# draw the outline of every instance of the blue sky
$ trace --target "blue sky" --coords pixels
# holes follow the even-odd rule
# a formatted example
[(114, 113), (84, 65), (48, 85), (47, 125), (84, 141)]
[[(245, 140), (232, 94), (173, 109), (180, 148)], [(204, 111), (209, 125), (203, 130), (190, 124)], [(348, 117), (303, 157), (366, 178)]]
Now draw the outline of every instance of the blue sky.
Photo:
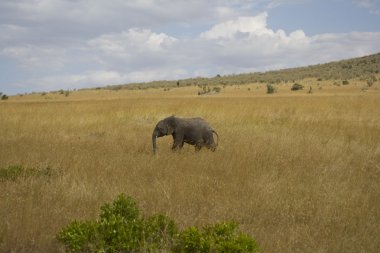
[(380, 13), (375, 14), (370, 12), (380, 9), (380, 1), (369, 1), (367, 2), (373, 4), (365, 7), (359, 3), (363, 3), (368, 1), (351, 1), (334, 0), (330, 1), (322, 0), (320, 1), (304, 1), (297, 4), (293, 4), (283, 5), (270, 11), (271, 18), (268, 21), (268, 26), (274, 29), (283, 29), (288, 32), (298, 29), (304, 30), (307, 35), (313, 35), (325, 33), (346, 33), (354, 31), (371, 32), (376, 32), (380, 31)]
[(380, 0), (229, 0), (192, 1), (146, 0), (2, 0), (0, 4), (0, 91), (9, 95), (35, 91), (49, 91), (63, 89), (75, 89), (124, 83), (157, 80), (173, 80), (190, 77), (262, 71), (315, 64), (361, 56), (380, 52)]

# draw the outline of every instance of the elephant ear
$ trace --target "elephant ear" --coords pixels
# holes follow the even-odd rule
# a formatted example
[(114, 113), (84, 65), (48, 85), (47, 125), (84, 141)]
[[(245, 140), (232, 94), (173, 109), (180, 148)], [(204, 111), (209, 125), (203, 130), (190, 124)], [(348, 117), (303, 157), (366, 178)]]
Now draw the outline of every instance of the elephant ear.
[(167, 134), (169, 135), (173, 134), (174, 130), (174, 127), (169, 124), (166, 125), (167, 129)]
[(176, 123), (176, 119), (173, 114), (173, 116), (169, 116), (171, 117), (166, 118), (165, 123), (166, 121), (167, 134), (169, 135), (173, 134), (175, 130), (177, 125)]

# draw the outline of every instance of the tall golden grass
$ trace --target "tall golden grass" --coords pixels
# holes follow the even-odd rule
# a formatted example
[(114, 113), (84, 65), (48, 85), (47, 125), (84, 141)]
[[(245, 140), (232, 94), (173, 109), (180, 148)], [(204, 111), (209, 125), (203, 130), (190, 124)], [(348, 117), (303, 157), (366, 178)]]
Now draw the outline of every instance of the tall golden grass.
[[(166, 213), (182, 226), (199, 225), (232, 219), (238, 222), (243, 230), (255, 238), (264, 252), (380, 252), (380, 93), (375, 86), (366, 92), (361, 92), (359, 85), (351, 84), (347, 87), (327, 86), (320, 90), (315, 85), (313, 94), (306, 94), (306, 91), (290, 92), (290, 85), (280, 86), (278, 94), (266, 95), (264, 86), (253, 84), (249, 86), (227, 87), (220, 94), (212, 96), (197, 96), (195, 87), (178, 88), (167, 91), (152, 89), (141, 91), (76, 91), (66, 97), (54, 94), (13, 97), (0, 104), (0, 168), (17, 165), (27, 168), (50, 168), (54, 172), (49, 176), (32, 176), (0, 181), (0, 252), (62, 252), (62, 246), (54, 239), (58, 231), (74, 219), (84, 220), (96, 218), (103, 203), (111, 201), (122, 192), (135, 198), (145, 214)], [(181, 152), (170, 151), (171, 136), (158, 139), (158, 153), (153, 157), (151, 149), (151, 133), (157, 121), (172, 114), (185, 117), (198, 116), (205, 118), (219, 132), (220, 144), (215, 153), (205, 150), (196, 153), (193, 146), (185, 146)]]

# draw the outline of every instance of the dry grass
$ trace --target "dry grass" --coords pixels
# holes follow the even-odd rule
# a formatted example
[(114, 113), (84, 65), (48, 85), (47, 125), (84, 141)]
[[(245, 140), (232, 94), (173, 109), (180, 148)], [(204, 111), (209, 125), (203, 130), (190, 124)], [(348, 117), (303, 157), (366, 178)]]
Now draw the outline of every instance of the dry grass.
[[(206, 224), (222, 220), (233, 219), (260, 244), (263, 252), (380, 252), (380, 93), (375, 86), (366, 92), (360, 92), (361, 84), (352, 83), (347, 87), (319, 84), (323, 89), (310, 81), (315, 94), (306, 94), (306, 90), (299, 92), (289, 92), (290, 85), (282, 85), (277, 94), (266, 95), (264, 85), (255, 85), (225, 88), (220, 95), (198, 97), (194, 86), (167, 91), (150, 89), (142, 91), (86, 91), (74, 92), (68, 97), (53, 94), (18, 97), (0, 103), (0, 169), (16, 164), (28, 168), (52, 168), (52, 175), (23, 177), (15, 181), (7, 180), (0, 181), (0, 252), (62, 252), (55, 238), (57, 231), (73, 219), (92, 219), (98, 215), (100, 205), (115, 198), (121, 191), (134, 197), (146, 215), (157, 212), (166, 213), (183, 226)], [(214, 153), (205, 150), (195, 154), (193, 147), (187, 145), (181, 152), (172, 153), (170, 149), (171, 137), (158, 139), (158, 156), (151, 155), (151, 131), (158, 120), (172, 114), (183, 116), (201, 116), (208, 120), (220, 135), (220, 148)]]

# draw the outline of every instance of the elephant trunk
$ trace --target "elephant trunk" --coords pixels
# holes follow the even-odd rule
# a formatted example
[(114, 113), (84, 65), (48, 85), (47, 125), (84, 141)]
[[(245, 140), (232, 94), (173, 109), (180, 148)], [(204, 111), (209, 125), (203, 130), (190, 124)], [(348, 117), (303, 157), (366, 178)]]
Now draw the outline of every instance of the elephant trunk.
[(157, 133), (156, 131), (153, 131), (152, 138), (153, 151), (154, 155), (156, 152), (156, 147)]

